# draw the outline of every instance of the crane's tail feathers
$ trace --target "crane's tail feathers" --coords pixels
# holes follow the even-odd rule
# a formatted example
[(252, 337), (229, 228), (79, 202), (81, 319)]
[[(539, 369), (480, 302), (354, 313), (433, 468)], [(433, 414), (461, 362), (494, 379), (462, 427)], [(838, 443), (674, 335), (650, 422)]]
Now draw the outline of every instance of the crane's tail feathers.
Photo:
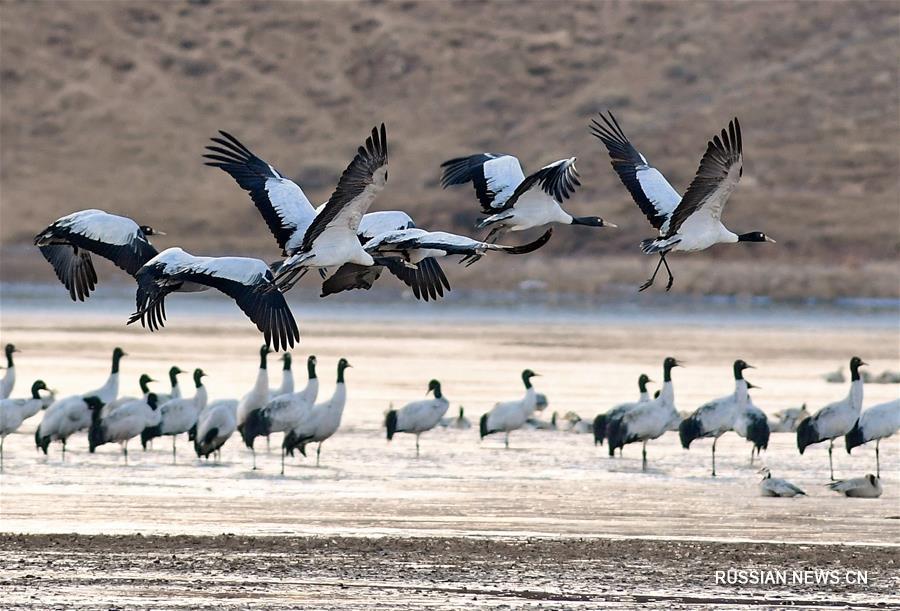
[(388, 441), (392, 440), (393, 436), (397, 432), (397, 428), (398, 416), (396, 410), (390, 410), (387, 414), (385, 419), (386, 433), (387, 439)]
[(147, 449), (147, 443), (151, 440), (162, 435), (160, 425), (156, 425), (151, 427), (145, 427), (140, 435), (142, 448), (145, 450)]
[(605, 438), (607, 422), (606, 414), (600, 414), (595, 417), (592, 427), (595, 445), (602, 445)]
[(609, 455), (613, 456), (616, 449), (623, 448), (626, 442), (627, 432), (625, 425), (620, 418), (612, 418), (607, 425), (606, 436), (608, 441)]
[(692, 442), (702, 436), (702, 428), (698, 419), (694, 417), (687, 417), (679, 425), (679, 438), (684, 449), (689, 449)]
[(847, 453), (850, 454), (852, 449), (864, 444), (866, 441), (863, 436), (863, 432), (859, 425), (859, 420), (854, 425), (853, 429), (846, 434), (845, 441)]
[(269, 435), (271, 432), (271, 421), (263, 409), (255, 409), (248, 414), (241, 431), (241, 436), (247, 448), (253, 449), (254, 441), (256, 437)]
[(643, 253), (648, 254), (665, 253), (669, 251), (682, 240), (677, 236), (671, 236), (673, 237), (663, 238), (664, 237), (646, 239), (641, 241), (640, 246)]
[(808, 446), (819, 442), (820, 440), (813, 424), (813, 418), (807, 418), (801, 422), (797, 429), (797, 443), (798, 449), (801, 455)]
[(480, 436), (482, 439), (486, 436), (493, 432), (488, 429), (488, 420), (489, 414), (483, 414), (479, 422), (479, 428)]

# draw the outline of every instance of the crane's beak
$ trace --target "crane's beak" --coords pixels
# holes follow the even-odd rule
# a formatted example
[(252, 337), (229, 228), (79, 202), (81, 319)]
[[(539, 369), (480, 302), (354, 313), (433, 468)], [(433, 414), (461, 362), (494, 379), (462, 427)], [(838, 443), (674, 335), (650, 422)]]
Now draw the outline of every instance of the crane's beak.
[(154, 230), (154, 235), (157, 235), (164, 236), (168, 234), (166, 233), (158, 230)]
[(775, 240), (770, 237), (766, 236), (765, 240), (768, 242), (773, 243), (777, 243), (776, 240)]
[(607, 221), (604, 221), (603, 224), (604, 227), (614, 228), (618, 228), (618, 225), (615, 224)]

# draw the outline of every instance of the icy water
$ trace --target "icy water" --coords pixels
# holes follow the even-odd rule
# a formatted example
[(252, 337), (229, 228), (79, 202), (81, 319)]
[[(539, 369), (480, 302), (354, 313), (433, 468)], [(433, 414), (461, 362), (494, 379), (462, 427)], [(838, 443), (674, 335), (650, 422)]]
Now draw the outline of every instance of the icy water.
[[(793, 434), (775, 434), (761, 462), (807, 491), (807, 498), (773, 499), (758, 497), (759, 464), (749, 466), (750, 445), (732, 433), (719, 440), (717, 456), (718, 478), (709, 477), (711, 441), (701, 440), (685, 452), (672, 432), (648, 445), (650, 471), (641, 473), (639, 445), (627, 446), (624, 458), (610, 459), (588, 434), (531, 430), (513, 433), (508, 451), (498, 436), (479, 441), (476, 430), (435, 430), (422, 436), (422, 457), (414, 458), (414, 437), (402, 434), (388, 444), (381, 426), (384, 410), (423, 397), (429, 378), (440, 379), (453, 411), (462, 404), (472, 423), (495, 402), (521, 396), (520, 371), (527, 366), (542, 374), (535, 386), (551, 400), (543, 417), (572, 410), (587, 419), (617, 403), (636, 399), (636, 379), (642, 371), (660, 381), (662, 358), (672, 354), (687, 365), (673, 372), (677, 407), (684, 412), (732, 390), (731, 361), (738, 356), (757, 366), (747, 377), (760, 387), (753, 401), (769, 413), (806, 402), (813, 410), (846, 394), (847, 384), (828, 384), (820, 377), (859, 353), (875, 373), (898, 368), (897, 312), (832, 311), (807, 314), (771, 309), (732, 312), (728, 307), (669, 314), (652, 310), (570, 311), (521, 308), (505, 319), (497, 310), (403, 304), (373, 308), (295, 308), (304, 337), (294, 352), (298, 387), (305, 384), (304, 355), (318, 355), (322, 398), (332, 393), (336, 359), (349, 358), (348, 401), (340, 432), (323, 446), (322, 467), (314, 467), (314, 458), (289, 460), (285, 476), (279, 475), (278, 435), (269, 454), (259, 441), (258, 471), (250, 471), (250, 456), (236, 436), (225, 446), (221, 464), (199, 462), (185, 436), (178, 439), (177, 462), (173, 466), (169, 439), (158, 440), (146, 454), (133, 442), (129, 466), (124, 465), (117, 445), (106, 445), (90, 456), (84, 434), (72, 437), (64, 464), (57, 443), (46, 458), (35, 451), (32, 435), (38, 415), (5, 441), (6, 467), (2, 477), (2, 531), (20, 533), (94, 533), (295, 535), (566, 536), (868, 544), (900, 544), (900, 438), (892, 438), (881, 445), (884, 496), (876, 500), (845, 499), (827, 490), (828, 466), (825, 443), (798, 455)], [(121, 325), (130, 303), (110, 300), (94, 305), (6, 300), (2, 317), (3, 340), (19, 345), (17, 396), (38, 376), (65, 396), (100, 386), (107, 376), (109, 351), (119, 344), (130, 354), (122, 362), (122, 393), (136, 394), (138, 375), (146, 372), (162, 380), (169, 365), (206, 370), (211, 398), (237, 398), (251, 387), (257, 372), (259, 337), (241, 315), (215, 302), (186, 299), (170, 309), (168, 327), (157, 335)], [(837, 477), (856, 477), (875, 470), (874, 447), (863, 447), (848, 456), (841, 443), (834, 452)], [(898, 385), (866, 385), (866, 405), (898, 397)], [(280, 384), (280, 366), (272, 357), (270, 385)]]

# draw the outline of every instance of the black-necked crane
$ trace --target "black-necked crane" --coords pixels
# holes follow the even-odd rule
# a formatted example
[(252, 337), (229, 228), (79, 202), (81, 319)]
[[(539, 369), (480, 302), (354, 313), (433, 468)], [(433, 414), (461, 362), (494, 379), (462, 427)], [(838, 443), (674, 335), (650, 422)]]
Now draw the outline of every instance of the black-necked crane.
[(163, 327), (166, 318), (165, 299), (170, 293), (201, 291), (214, 288), (228, 295), (257, 327), (263, 334), (267, 345), (273, 345), (276, 351), (292, 347), (300, 338), (299, 330), (283, 294), (277, 287), (269, 266), (261, 260), (243, 257), (203, 257), (191, 255), (180, 248), (169, 248), (147, 262), (135, 275), (138, 285), (136, 297), (136, 312), (128, 319), (128, 325), (138, 321), (152, 332)]
[(277, 284), (283, 290), (289, 290), (306, 271), (312, 268), (338, 268), (347, 263), (368, 266), (374, 265), (375, 261), (364, 249), (358, 237), (358, 228), (362, 217), (385, 186), (387, 179), (388, 148), (385, 128), (383, 123), (380, 128), (373, 128), (372, 132), (343, 173), (336, 188), (323, 208), (313, 219), (305, 231), (299, 246), (293, 248), (276, 273)]
[(72, 300), (84, 301), (94, 289), (98, 281), (91, 257), (92, 253), (109, 260), (132, 277), (148, 261), (157, 255), (157, 251), (148, 240), (149, 236), (165, 234), (145, 225), (139, 225), (130, 218), (95, 209), (88, 209), (75, 212), (56, 220), (36, 236), (34, 241), (45, 258), (52, 266), (58, 278), (69, 291)]
[(733, 369), (735, 388), (733, 393), (708, 402), (698, 408), (687, 418), (682, 421), (679, 427), (679, 436), (683, 448), (688, 449), (694, 440), (702, 438), (713, 438), (712, 451), (712, 476), (716, 477), (715, 460), (715, 451), (718, 438), (729, 431), (734, 430), (735, 423), (739, 416), (746, 412), (749, 402), (748, 383), (742, 375), (745, 370), (753, 367), (739, 358), (733, 364)]
[[(365, 266), (354, 263), (347, 263), (342, 266), (323, 282), (321, 297), (353, 289), (369, 290), (385, 268), (410, 288), (416, 298), (424, 301), (435, 300), (444, 297), (444, 290), (450, 291), (450, 284), (436, 258), (428, 256), (412, 267), (399, 258), (382, 257), (376, 259), (375, 264), (371, 266)], [(357, 232), (360, 242), (365, 246), (375, 237), (385, 233), (416, 228), (413, 220), (407, 213), (397, 210), (370, 212), (362, 217)]]
[(232, 400), (221, 400), (209, 404), (202, 410), (198, 417), (193, 441), (196, 454), (200, 458), (208, 458), (210, 454), (221, 455), (220, 449), (236, 430), (237, 426), (236, 415), (237, 402)]
[(9, 343), (4, 346), (4, 354), (6, 361), (6, 371), (2, 379), (0, 379), (0, 399), (5, 399), (11, 396), (15, 385), (16, 375), (16, 370), (13, 357), (14, 353), (19, 351), (14, 344)]
[(505, 433), (504, 442), (505, 448), (509, 449), (509, 433), (522, 427), (533, 414), (537, 406), (537, 395), (531, 381), (535, 377), (540, 375), (527, 368), (520, 376), (525, 387), (525, 394), (523, 398), (518, 400), (496, 403), (488, 413), (482, 415), (479, 425), (479, 432), (482, 439), (488, 435), (501, 432)]
[(832, 454), (834, 439), (844, 436), (851, 431), (859, 418), (862, 406), (864, 393), (863, 382), (860, 376), (859, 368), (866, 364), (857, 356), (853, 356), (850, 361), (851, 382), (849, 392), (845, 398), (827, 405), (810, 417), (801, 422), (797, 429), (797, 444), (801, 456), (808, 446), (824, 441), (829, 441), (828, 453), (829, 457), (830, 479), (834, 481)]
[(119, 391), (119, 370), (121, 358), (128, 355), (119, 346), (112, 351), (111, 370), (104, 385), (97, 389), (81, 394), (58, 399), (48, 407), (40, 424), (35, 432), (35, 444), (46, 454), (51, 441), (60, 441), (62, 445), (62, 456), (65, 461), (67, 440), (73, 433), (90, 428), (91, 421), (91, 410), (95, 403), (100, 407), (116, 399)]
[(173, 465), (176, 461), (176, 439), (179, 434), (187, 433), (197, 425), (199, 415), (207, 405), (208, 395), (207, 390), (201, 379), (207, 376), (202, 369), (196, 368), (193, 373), (195, 392), (193, 397), (173, 399), (161, 405), (158, 410), (159, 420), (157, 424), (145, 427), (140, 436), (142, 445), (146, 447), (147, 442), (154, 438), (162, 436), (172, 436), (172, 451)]
[(437, 380), (430, 380), (426, 394), (433, 393), (432, 398), (410, 402), (398, 410), (391, 410), (387, 413), (385, 421), (387, 440), (391, 441), (396, 433), (405, 433), (414, 434), (416, 439), (416, 457), (419, 458), (419, 439), (421, 434), (435, 428), (440, 422), (449, 407), (449, 402), (442, 392), (441, 383)]
[(317, 443), (316, 456), (316, 466), (319, 467), (322, 444), (336, 433), (340, 425), (347, 397), (345, 379), (345, 370), (351, 366), (345, 358), (341, 358), (337, 365), (337, 376), (335, 389), (331, 397), (326, 401), (318, 403), (301, 415), (298, 422), (287, 432), (283, 441), (282, 468), (282, 475), (284, 471), (283, 457), (285, 452), (292, 454), (295, 449), (299, 450), (302, 455), (306, 456), (305, 446), (310, 443)]
[(46, 407), (46, 398), (41, 396), (40, 391), (50, 391), (43, 380), (38, 380), (31, 386), (31, 397), (20, 399), (8, 398), (0, 399), (0, 472), (3, 468), (3, 447), (6, 436), (16, 431), (25, 420), (33, 416)]
[(642, 442), (642, 471), (647, 469), (647, 442), (661, 436), (669, 430), (669, 425), (673, 418), (677, 417), (672, 379), (672, 369), (682, 364), (674, 357), (667, 357), (663, 363), (663, 383), (658, 396), (653, 399), (638, 404), (622, 413), (619, 417), (610, 419), (607, 426), (607, 434), (610, 456), (618, 449), (629, 443)]
[[(318, 396), (319, 382), (316, 371), (317, 360), (314, 355), (310, 355), (307, 360), (307, 367), (309, 379), (305, 388), (297, 392), (280, 395), (271, 399), (262, 406), (248, 413), (241, 427), (241, 434), (246, 446), (253, 451), (255, 439), (260, 436), (267, 436), (277, 432), (288, 432), (304, 418), (307, 412), (312, 409)], [(282, 443), (282, 471), (284, 459), (284, 447)]]
[(245, 444), (251, 451), (253, 456), (253, 469), (256, 470), (256, 458), (254, 446), (254, 439), (260, 433), (255, 430), (249, 436), (245, 430), (245, 425), (253, 413), (263, 408), (269, 401), (269, 381), (267, 365), (267, 359), (270, 352), (268, 346), (264, 345), (259, 350), (260, 362), (256, 379), (252, 388), (239, 400), (236, 412), (237, 428), (240, 433)]
[(128, 465), (128, 443), (132, 438), (139, 437), (147, 427), (157, 425), (160, 421), (161, 416), (158, 410), (157, 394), (149, 393), (144, 397), (129, 401), (121, 405), (107, 415), (102, 416), (102, 405), (91, 409), (91, 424), (88, 431), (89, 450), (92, 454), (99, 446), (108, 443), (119, 443), (121, 447), (125, 464)]
[[(249, 193), (251, 198), (286, 257), (298, 252), (302, 245), (306, 231), (318, 214), (325, 209), (325, 205), (315, 209), (299, 186), (257, 155), (230, 133), (220, 130), (220, 137), (211, 138), (214, 144), (207, 147), (206, 165), (219, 168), (233, 177), (240, 187)], [(449, 285), (437, 261), (429, 258), (413, 269), (408, 267), (398, 260), (381, 261), (374, 265), (362, 265), (350, 262), (342, 264), (323, 284), (321, 297), (352, 289), (369, 289), (385, 268), (412, 289), (416, 299), (437, 299)], [(413, 219), (404, 212), (395, 210), (365, 213), (361, 218), (357, 230), (357, 237), (362, 244), (380, 233), (416, 227)]]
[(880, 441), (897, 433), (900, 428), (900, 399), (874, 405), (863, 411), (853, 428), (845, 436), (846, 447), (848, 454), (854, 448), (874, 440), (876, 441), (875, 449), (877, 470), (876, 475), (880, 478)]
[(580, 184), (574, 157), (553, 162), (526, 177), (517, 158), (506, 154), (482, 153), (464, 157), (450, 159), (442, 164), (441, 186), (445, 188), (456, 185), (473, 184), (478, 199), (486, 216), (475, 225), (477, 229), (491, 228), (485, 242), (495, 242), (507, 232), (523, 231), (551, 224), (578, 225), (597, 227), (616, 227), (597, 216), (574, 216), (562, 209), (562, 203), (572, 195)]
[(610, 409), (606, 412), (602, 414), (598, 414), (593, 420), (592, 427), (595, 445), (602, 445), (606, 435), (607, 424), (610, 419), (618, 418), (628, 410), (639, 404), (649, 400), (649, 395), (646, 386), (651, 380), (647, 375), (642, 373), (638, 379), (639, 397), (637, 402), (620, 404)]
[(611, 111), (608, 117), (600, 114), (601, 121), (593, 120), (590, 132), (604, 143), (610, 155), (612, 166), (638, 206), (648, 219), (653, 228), (659, 231), (658, 237), (643, 240), (640, 245), (644, 254), (659, 254), (659, 261), (653, 274), (639, 289), (644, 290), (653, 284), (660, 267), (664, 265), (669, 277), (666, 290), (671, 289), (674, 279), (665, 256), (671, 252), (692, 252), (704, 250), (716, 244), (746, 242), (775, 242), (760, 231), (736, 234), (725, 227), (720, 220), (725, 204), (741, 178), (743, 164), (741, 127), (737, 118), (710, 141), (694, 178), (683, 198), (628, 140)]

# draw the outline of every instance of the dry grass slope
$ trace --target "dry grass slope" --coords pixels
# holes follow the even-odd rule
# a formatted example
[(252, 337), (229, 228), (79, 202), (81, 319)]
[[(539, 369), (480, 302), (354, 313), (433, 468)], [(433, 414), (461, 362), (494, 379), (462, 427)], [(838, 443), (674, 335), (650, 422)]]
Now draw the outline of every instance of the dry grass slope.
[[(725, 215), (728, 224), (739, 230), (761, 229), (777, 238), (779, 245), (720, 248), (699, 256), (677, 289), (701, 291), (842, 294), (897, 296), (900, 277), (892, 264), (900, 250), (900, 136), (897, 59), (900, 48), (900, 9), (896, 3), (704, 3), (526, 2), (69, 2), (4, 2), (0, 6), (0, 175), (4, 276), (51, 278), (50, 270), (21, 261), (31, 236), (53, 218), (78, 208), (98, 207), (131, 215), (170, 232), (159, 246), (179, 244), (200, 253), (238, 252), (273, 257), (278, 251), (248, 199), (223, 173), (201, 166), (202, 146), (219, 129), (229, 130), (302, 185), (313, 201), (325, 201), (353, 151), (374, 123), (386, 121), (391, 145), (391, 181), (377, 207), (408, 209), (421, 225), (470, 232), (478, 208), (469, 190), (442, 191), (437, 184), (441, 160), (482, 149), (516, 153), (527, 168), (576, 154), (584, 185), (569, 204), (577, 214), (598, 214), (620, 225), (620, 230), (563, 229), (540, 255), (494, 262), (510, 272), (502, 282), (511, 282), (544, 265), (561, 284), (559, 268), (572, 270), (571, 282), (599, 267), (628, 268), (627, 279), (605, 272), (597, 278), (639, 284), (650, 262), (637, 254), (636, 242), (651, 232), (610, 168), (603, 148), (587, 131), (588, 121), (598, 110), (612, 108), (635, 143), (683, 191), (693, 174), (707, 139), (737, 114), (744, 125), (746, 160), (744, 179)], [(754, 282), (731, 278), (732, 265), (716, 271), (713, 261), (749, 261)], [(840, 281), (811, 280), (823, 266)], [(580, 259), (561, 266), (550, 255), (574, 254)], [(458, 273), (459, 283), (477, 282)]]

